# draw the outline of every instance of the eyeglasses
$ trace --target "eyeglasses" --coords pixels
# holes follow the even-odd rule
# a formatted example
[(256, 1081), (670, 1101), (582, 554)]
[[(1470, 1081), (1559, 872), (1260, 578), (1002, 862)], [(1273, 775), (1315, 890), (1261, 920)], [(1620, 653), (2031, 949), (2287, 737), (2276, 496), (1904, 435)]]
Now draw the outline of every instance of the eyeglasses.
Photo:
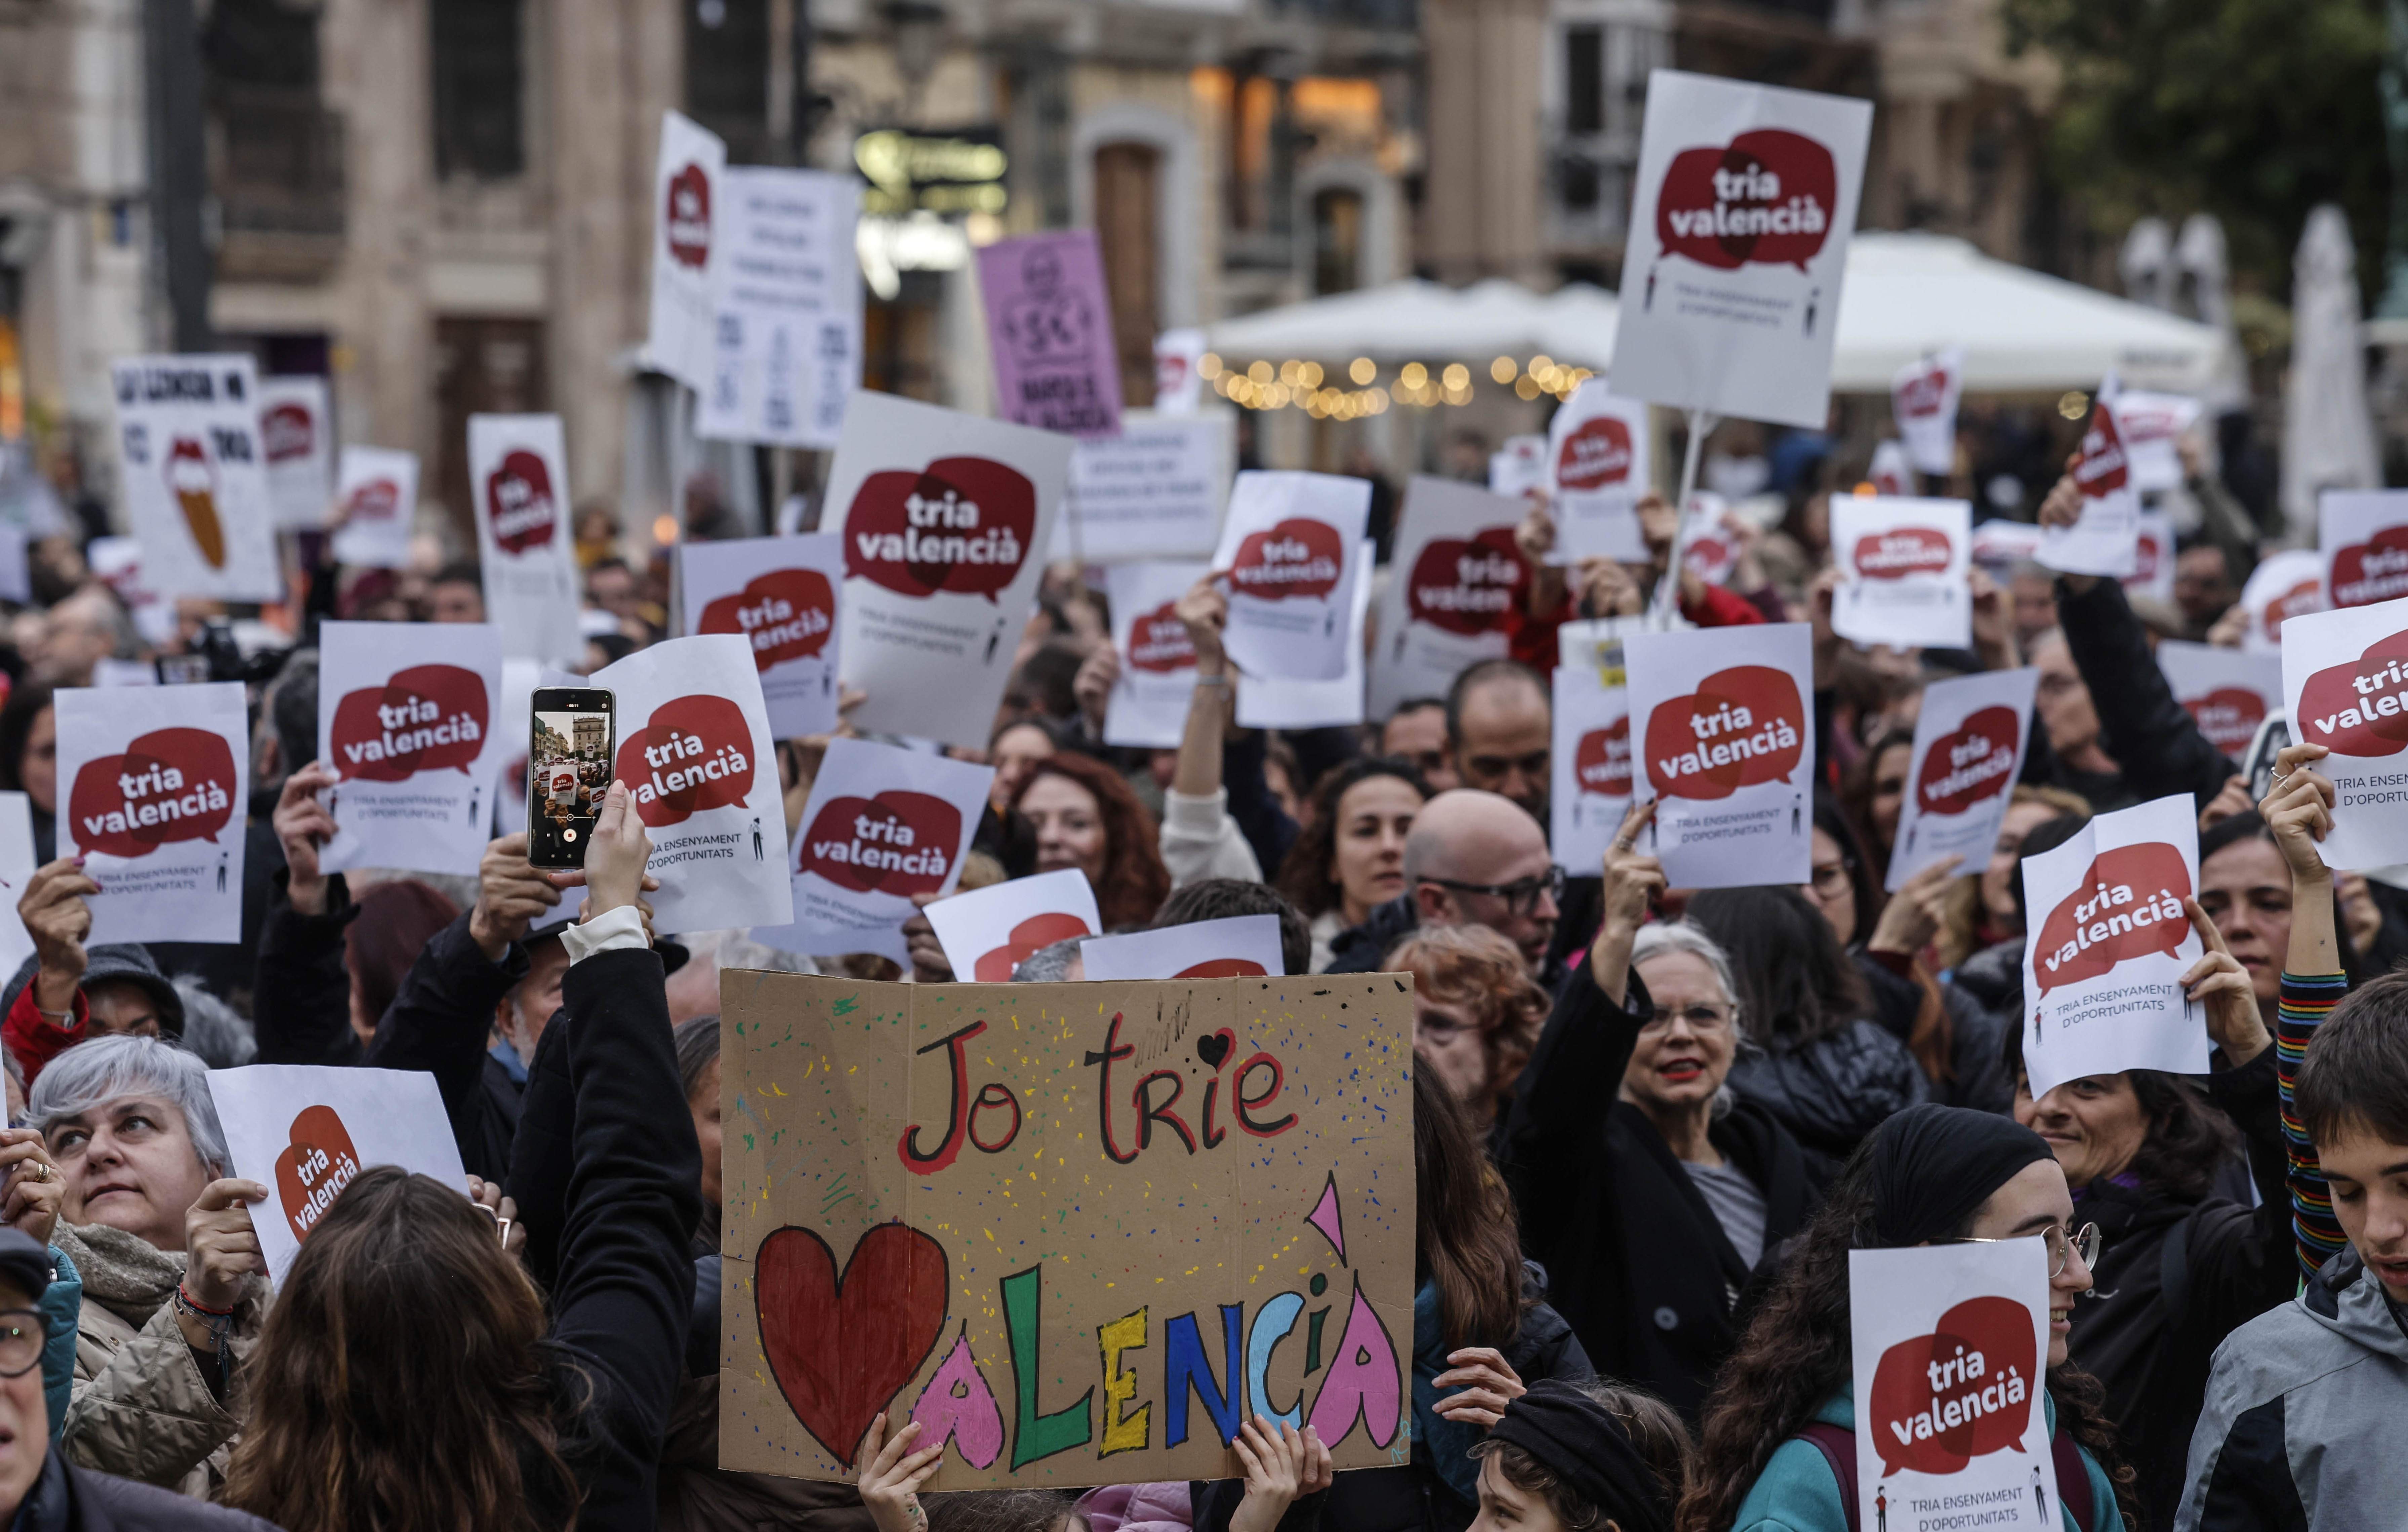
[(48, 1322), (39, 1311), (29, 1310), (0, 1310), (0, 1378), (15, 1378), (22, 1375), (39, 1364), (48, 1338)]
[(1533, 913), (1541, 894), (1560, 904), (1565, 887), (1567, 872), (1561, 866), (1552, 866), (1545, 874), (1532, 876), (1503, 884), (1478, 884), (1434, 877), (1423, 877), (1420, 881), (1438, 885), (1459, 893), (1477, 894), (1503, 899), (1512, 916), (1524, 917)]
[[(2051, 1261), (2049, 1275), (2053, 1278), (2064, 1272), (2071, 1253), (2079, 1250), (2085, 1267), (2095, 1267), (2103, 1248), (2103, 1236), (2096, 1224), (2086, 1224), (2070, 1236), (2061, 1225), (2050, 1224), (2042, 1232)], [(1935, 1242), (1947, 1244), (2008, 1242), (2004, 1240), (1962, 1237)]]
[(1732, 1008), (1698, 1004), (1674, 1011), (1658, 1007), (1650, 1010), (1641, 1028), (1641, 1035), (1656, 1035), (1667, 1030), (1675, 1017), (1685, 1023), (1695, 1032), (1711, 1032), (1724, 1030), (1732, 1024)]

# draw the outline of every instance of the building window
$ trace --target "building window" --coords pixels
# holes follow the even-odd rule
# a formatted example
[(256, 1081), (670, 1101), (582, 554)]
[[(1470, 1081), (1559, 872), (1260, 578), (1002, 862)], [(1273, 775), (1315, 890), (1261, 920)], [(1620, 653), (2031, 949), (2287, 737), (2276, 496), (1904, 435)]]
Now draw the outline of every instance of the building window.
[(1564, 34), (1566, 108), (1566, 132), (1576, 136), (1603, 132), (1606, 122), (1604, 51), (1604, 28), (1592, 24), (1568, 27)]
[(516, 177), (524, 171), (523, 116), (523, 0), (430, 0), (436, 169), (439, 179), (461, 175), (491, 179)]
[(1360, 286), (1364, 231), (1364, 199), (1358, 191), (1330, 188), (1317, 193), (1312, 199), (1313, 287), (1316, 296), (1350, 292)]
[(474, 538), (473, 502), (466, 451), (467, 418), (474, 413), (537, 413), (550, 408), (544, 360), (545, 333), (540, 321), (480, 318), (438, 318), (436, 322), (434, 369), (440, 448), (437, 481), (444, 505), (472, 547)]
[(1159, 281), (1161, 245), (1157, 216), (1162, 151), (1151, 145), (1123, 142), (1104, 145), (1096, 150), (1094, 163), (1096, 223), (1104, 264), (1125, 404), (1151, 405), (1154, 391), (1154, 340), (1161, 328)]
[(770, 58), (768, 0), (684, 0), (684, 89), (687, 115), (726, 140), (731, 163), (759, 163), (767, 158), (768, 71)]

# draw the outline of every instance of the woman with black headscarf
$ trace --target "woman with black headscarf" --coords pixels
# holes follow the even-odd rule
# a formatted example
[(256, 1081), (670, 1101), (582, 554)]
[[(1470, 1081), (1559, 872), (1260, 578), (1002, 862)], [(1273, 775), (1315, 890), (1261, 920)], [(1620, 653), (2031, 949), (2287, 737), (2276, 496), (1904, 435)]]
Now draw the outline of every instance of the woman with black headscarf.
[(1582, 1532), (1610, 1525), (1624, 1532), (1668, 1532), (1687, 1442), (1676, 1418), (1662, 1412), (1657, 1442), (1669, 1431), (1670, 1449), (1642, 1439), (1649, 1423), (1644, 1416), (1619, 1414), (1592, 1394), (1554, 1380), (1542, 1380), (1508, 1405), (1471, 1454), (1480, 1460), (1478, 1532)]
[[(2060, 1516), (2067, 1532), (2117, 1532), (2129, 1470), (2109, 1471), (2112, 1428), (2100, 1410), (2099, 1384), (2066, 1361), (2073, 1300), (2093, 1285), (2088, 1263), (2097, 1253), (2094, 1230), (2078, 1225), (2070, 1190), (2046, 1141), (2007, 1118), (1926, 1103), (1885, 1122), (1848, 1163), (1824, 1209), (1811, 1221), (1708, 1404), (1699, 1453), (1675, 1523), (1682, 1532), (1849, 1532), (1856, 1457), (1849, 1258), (1853, 1250), (1899, 1248), (1963, 1240), (2039, 1237), (2046, 1242), (2051, 1271), (2045, 1408), (2058, 1468)], [(2232, 960), (2210, 955), (2186, 978), (2193, 989)]]

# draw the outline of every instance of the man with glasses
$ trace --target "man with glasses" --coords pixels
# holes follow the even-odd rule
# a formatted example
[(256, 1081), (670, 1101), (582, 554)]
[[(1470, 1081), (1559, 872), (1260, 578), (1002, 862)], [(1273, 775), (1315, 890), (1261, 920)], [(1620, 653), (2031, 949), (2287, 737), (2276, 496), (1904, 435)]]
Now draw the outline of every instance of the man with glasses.
[(1341, 938), (1331, 972), (1375, 972), (1395, 942), (1418, 926), (1488, 926), (1512, 941), (1539, 983), (1552, 988), (1563, 970), (1547, 959), (1558, 915), (1565, 873), (1553, 863), (1540, 823), (1516, 804), (1496, 794), (1465, 788), (1433, 796), (1416, 817), (1402, 856), (1406, 893), (1373, 911), (1371, 920)]

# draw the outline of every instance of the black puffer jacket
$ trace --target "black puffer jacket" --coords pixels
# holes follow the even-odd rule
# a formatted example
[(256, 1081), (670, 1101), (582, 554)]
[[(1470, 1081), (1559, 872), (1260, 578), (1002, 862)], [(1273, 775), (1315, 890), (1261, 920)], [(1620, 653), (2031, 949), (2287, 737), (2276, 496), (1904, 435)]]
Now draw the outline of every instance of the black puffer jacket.
[(1751, 1050), (1733, 1066), (1727, 1083), (1742, 1099), (1758, 1104), (1799, 1141), (1814, 1180), (1826, 1182), (1860, 1142), (1893, 1113), (1930, 1098), (1928, 1082), (1904, 1043), (1872, 1020), (1859, 1020), (1803, 1042), (1777, 1032), (1770, 1044)]
[(1418, 926), (1410, 892), (1374, 908), (1362, 923), (1340, 932), (1332, 939), (1333, 961), (1326, 971), (1334, 974), (1377, 972), (1387, 950)]
[[(1941, 1002), (1945, 1010), (1949, 1039), (1947, 1078), (1931, 1082), (1932, 1099), (1945, 1105), (1995, 1113), (2004, 1113), (2012, 1106), (2013, 1087), (2004, 1071), (2003, 1046), (2009, 1022), (2000, 1022), (1969, 997), (1947, 986), (1940, 987)], [(1925, 990), (1915, 979), (1900, 973), (1863, 948), (1851, 950), (1871, 999), (1873, 1016), (1885, 1029), (1912, 1047), (1913, 1027), (1924, 1003)]]

